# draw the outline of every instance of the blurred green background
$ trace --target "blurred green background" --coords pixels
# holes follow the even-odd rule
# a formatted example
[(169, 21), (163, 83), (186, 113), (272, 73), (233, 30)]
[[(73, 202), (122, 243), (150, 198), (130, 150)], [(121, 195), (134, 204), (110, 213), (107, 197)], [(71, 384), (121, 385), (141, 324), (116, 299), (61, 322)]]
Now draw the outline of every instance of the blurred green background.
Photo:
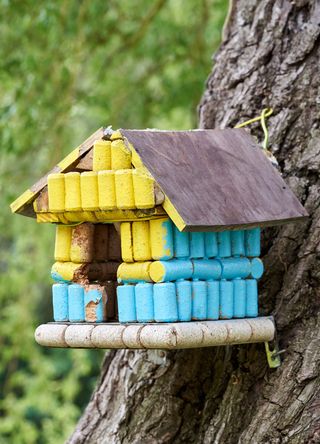
[(204, 88), (205, 80), (211, 69), (211, 56), (219, 44), (222, 26), (227, 10), (227, 0), (180, 0), (66, 1), (0, 0), (0, 87), (1, 187), (0, 326), (0, 443), (62, 443), (71, 432), (90, 397), (103, 357), (103, 351), (46, 349), (36, 345), (32, 336), (38, 324), (52, 320), (49, 272), (53, 259), (54, 226), (38, 224), (32, 219), (11, 215), (8, 206), (14, 199), (100, 126), (135, 128), (187, 129), (197, 127), (196, 108)]

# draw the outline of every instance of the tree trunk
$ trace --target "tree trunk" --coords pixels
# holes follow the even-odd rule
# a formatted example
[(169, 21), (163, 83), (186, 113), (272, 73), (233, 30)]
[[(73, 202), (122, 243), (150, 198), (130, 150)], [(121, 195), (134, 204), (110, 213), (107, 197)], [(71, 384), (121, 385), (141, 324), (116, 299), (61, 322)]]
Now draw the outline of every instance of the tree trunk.
[[(288, 0), (240, 0), (232, 2), (224, 31), (223, 42), (215, 58), (215, 66), (208, 80), (206, 90), (200, 105), (200, 126), (204, 128), (228, 127), (258, 115), (264, 107), (273, 107), (274, 113), (268, 122), (270, 133), (270, 147), (278, 160), (283, 176), (310, 213), (310, 218), (305, 222), (264, 230), (263, 239), (263, 256), (266, 272), (260, 284), (260, 312), (264, 315), (272, 313), (276, 318), (280, 347), (285, 350), (282, 366), (276, 370), (270, 370), (267, 365), (263, 344), (176, 351), (111, 351), (106, 355), (100, 381), (69, 443), (210, 443), (320, 443), (320, 343), (318, 302), (320, 273), (319, 265), (320, 211), (319, 207), (320, 189), (319, 175), (320, 153), (319, 105), (320, 101), (319, 61), (320, 1)], [(255, 124), (249, 129), (261, 142), (262, 136), (259, 124)]]

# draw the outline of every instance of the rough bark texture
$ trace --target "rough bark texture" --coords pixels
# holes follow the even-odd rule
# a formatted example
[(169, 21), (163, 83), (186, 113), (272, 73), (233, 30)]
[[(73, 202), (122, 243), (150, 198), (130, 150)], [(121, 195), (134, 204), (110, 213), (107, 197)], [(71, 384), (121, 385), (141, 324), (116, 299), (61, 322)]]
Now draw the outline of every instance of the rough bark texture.
[[(104, 362), (100, 381), (70, 441), (72, 443), (265, 443), (320, 443), (320, 383), (319, 282), (320, 278), (319, 255), (320, 219), (319, 196), (320, 137), (319, 116), (320, 5), (318, 1), (256, 0), (238, 0), (233, 3), (224, 32), (224, 40), (215, 59), (215, 67), (207, 82), (207, 88), (200, 106), (200, 126), (206, 128), (233, 126), (239, 122), (258, 115), (262, 108), (271, 106), (275, 111), (269, 122), (271, 147), (279, 162), (284, 177), (311, 214), (310, 219), (303, 223), (265, 230), (263, 248), (266, 272), (260, 284), (261, 314), (273, 313), (277, 321), (281, 349), (286, 349), (281, 367), (277, 370), (267, 368), (263, 345), (248, 345), (174, 352), (152, 351), (111, 351)], [(253, 125), (250, 131), (261, 140), (260, 125)]]

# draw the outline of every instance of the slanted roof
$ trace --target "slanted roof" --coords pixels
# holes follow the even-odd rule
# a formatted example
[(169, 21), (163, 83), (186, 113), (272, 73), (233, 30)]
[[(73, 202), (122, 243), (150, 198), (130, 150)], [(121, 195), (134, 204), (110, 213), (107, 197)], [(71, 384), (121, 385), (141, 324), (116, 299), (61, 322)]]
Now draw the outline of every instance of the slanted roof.
[(242, 228), (257, 225), (266, 226), (293, 221), (308, 216), (306, 211), (259, 147), (244, 129), (173, 131), (145, 130), (129, 130), (121, 129), (121, 134), (131, 143), (143, 162), (167, 197), (164, 208), (179, 228), (184, 231), (203, 231), (218, 230), (236, 227)]

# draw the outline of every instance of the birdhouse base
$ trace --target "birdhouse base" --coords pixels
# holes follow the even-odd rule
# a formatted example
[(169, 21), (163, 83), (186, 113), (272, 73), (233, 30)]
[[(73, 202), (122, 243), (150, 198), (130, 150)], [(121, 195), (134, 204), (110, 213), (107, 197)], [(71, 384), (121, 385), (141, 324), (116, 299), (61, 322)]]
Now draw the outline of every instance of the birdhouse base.
[(126, 349), (182, 349), (239, 344), (269, 342), (274, 340), (276, 335), (276, 329), (273, 317), (258, 317), (253, 318), (207, 321), (180, 322), (174, 323), (133, 323), (129, 324), (111, 323), (78, 323), (56, 322), (40, 325), (35, 332), (35, 339), (38, 344), (51, 347), (74, 348)]

